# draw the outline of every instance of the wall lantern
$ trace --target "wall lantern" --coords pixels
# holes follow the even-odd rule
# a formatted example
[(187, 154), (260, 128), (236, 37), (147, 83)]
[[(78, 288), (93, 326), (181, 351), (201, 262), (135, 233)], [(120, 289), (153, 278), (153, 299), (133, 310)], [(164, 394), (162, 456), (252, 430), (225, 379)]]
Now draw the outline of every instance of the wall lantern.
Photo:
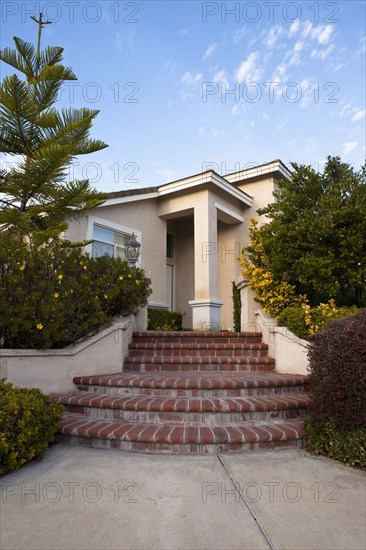
[(135, 234), (133, 233), (131, 237), (129, 239), (125, 244), (125, 255), (128, 262), (132, 265), (136, 264), (139, 258), (141, 250), (141, 245), (137, 240)]

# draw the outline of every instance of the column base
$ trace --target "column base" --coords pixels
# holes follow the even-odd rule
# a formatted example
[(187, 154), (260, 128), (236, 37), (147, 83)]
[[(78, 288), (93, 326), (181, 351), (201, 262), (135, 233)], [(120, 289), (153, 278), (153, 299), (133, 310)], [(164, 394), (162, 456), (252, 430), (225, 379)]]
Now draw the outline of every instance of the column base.
[(220, 310), (224, 302), (217, 300), (203, 299), (201, 300), (192, 300), (188, 302), (192, 309), (192, 319), (193, 329), (199, 331), (217, 331), (221, 329), (220, 316)]

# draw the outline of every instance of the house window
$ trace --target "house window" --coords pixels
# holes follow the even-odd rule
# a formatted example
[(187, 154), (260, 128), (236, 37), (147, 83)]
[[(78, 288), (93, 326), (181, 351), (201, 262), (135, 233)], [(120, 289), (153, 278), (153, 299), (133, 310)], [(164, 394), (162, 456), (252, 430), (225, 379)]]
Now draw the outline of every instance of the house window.
[(169, 233), (167, 233), (167, 258), (172, 259), (174, 259), (174, 235)]
[(115, 257), (119, 257), (125, 260), (125, 243), (130, 237), (130, 235), (95, 224), (93, 226), (93, 233), (92, 238), (94, 241), (92, 244), (92, 254), (95, 258), (106, 254)]

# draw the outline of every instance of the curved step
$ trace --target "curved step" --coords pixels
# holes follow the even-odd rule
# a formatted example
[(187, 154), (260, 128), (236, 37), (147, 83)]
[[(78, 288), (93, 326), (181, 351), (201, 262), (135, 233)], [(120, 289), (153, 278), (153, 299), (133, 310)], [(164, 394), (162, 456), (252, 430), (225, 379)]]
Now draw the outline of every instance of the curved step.
[(149, 331), (145, 332), (133, 332), (133, 340), (136, 342), (144, 342), (149, 343), (153, 338), (156, 343), (202, 343), (261, 343), (262, 339), (262, 334), (259, 332), (248, 332), (240, 333), (224, 331), (218, 332), (177, 331), (171, 332), (163, 332)]
[(274, 370), (275, 366), (275, 362), (273, 358), (265, 357), (204, 357), (196, 356), (176, 357), (154, 356), (148, 357), (138, 356), (132, 357), (130, 356), (125, 359), (124, 367), (124, 371), (129, 372), (169, 371), (249, 371), (253, 372), (260, 371), (269, 372)]
[(175, 453), (184, 454), (217, 454), (223, 452), (239, 452), (245, 450), (254, 450), (264, 448), (274, 448), (280, 446), (303, 446), (306, 435), (302, 427), (302, 422), (297, 420), (284, 422), (262, 423), (221, 426), (207, 426), (196, 424), (180, 424), (172, 422), (161, 424), (146, 422), (131, 423), (111, 421), (93, 421), (82, 415), (71, 415), (65, 414), (61, 422), (58, 440), (67, 443), (134, 451)]
[(186, 357), (193, 356), (208, 357), (242, 357), (240, 356), (257, 357), (266, 356), (268, 353), (268, 346), (260, 343), (203, 343), (138, 343), (132, 342), (129, 346), (129, 356), (142, 356), (146, 358), (155, 356), (174, 357)]
[(125, 395), (147, 395), (177, 397), (213, 397), (264, 395), (274, 395), (280, 393), (303, 393), (309, 383), (308, 376), (296, 375), (287, 375), (276, 373), (228, 372), (169, 372), (163, 373), (158, 372), (154, 373), (120, 373), (108, 375), (74, 377), (73, 381), (79, 390)]
[(183, 398), (170, 398), (138, 396), (120, 396), (105, 394), (86, 393), (81, 394), (62, 394), (53, 396), (51, 400), (64, 404), (70, 412), (80, 413), (92, 418), (105, 419), (111, 418), (129, 421), (140, 421), (163, 422), (169, 421), (190, 422), (203, 422), (211, 424), (219, 424), (227, 422), (238, 422), (258, 420), (265, 420), (269, 421), (280, 418), (297, 418), (305, 415), (310, 399), (306, 394), (300, 395), (253, 397), (243, 398), (195, 398), (191, 399)]

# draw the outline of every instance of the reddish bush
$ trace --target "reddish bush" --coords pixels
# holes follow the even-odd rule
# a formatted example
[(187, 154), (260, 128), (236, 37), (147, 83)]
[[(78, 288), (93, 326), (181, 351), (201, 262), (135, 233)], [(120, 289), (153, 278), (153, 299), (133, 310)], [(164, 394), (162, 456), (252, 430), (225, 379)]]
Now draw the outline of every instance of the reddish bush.
[(311, 420), (315, 426), (322, 427), (332, 419), (341, 430), (353, 430), (366, 427), (366, 309), (361, 312), (353, 316), (331, 322), (326, 328), (311, 337), (311, 346), (309, 352), (311, 382), (313, 402), (311, 412)]

